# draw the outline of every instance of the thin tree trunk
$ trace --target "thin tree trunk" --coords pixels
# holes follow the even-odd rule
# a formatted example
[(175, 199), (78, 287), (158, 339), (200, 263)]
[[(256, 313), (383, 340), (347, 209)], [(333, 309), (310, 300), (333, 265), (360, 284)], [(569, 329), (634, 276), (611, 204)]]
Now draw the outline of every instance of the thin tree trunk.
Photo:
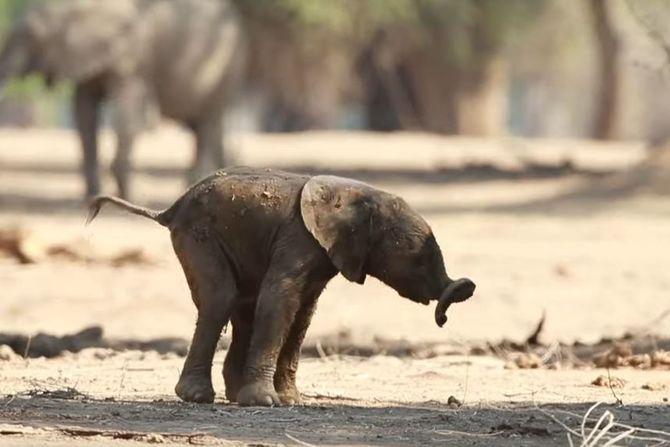
[[(468, 31), (473, 59), (458, 69), (457, 98), (457, 128), (459, 134), (482, 136), (497, 136), (505, 133), (507, 105), (506, 101), (508, 81), (506, 64), (500, 54), (500, 45), (499, 36), (495, 36), (485, 20), (476, 20), (468, 26)], [(485, 8), (484, 1), (474, 1), (480, 12)]]
[(498, 136), (504, 134), (506, 129), (507, 93), (507, 72), (505, 63), (501, 58), (492, 55), (490, 60), (483, 62), (479, 65), (468, 69), (461, 70), (458, 96), (457, 101), (457, 122), (459, 134), (482, 136)]
[(416, 115), (422, 129), (427, 131), (445, 134), (456, 134), (458, 130), (457, 98), (458, 94), (456, 87), (458, 72), (457, 68), (443, 61), (436, 61), (433, 48), (439, 51), (441, 47), (437, 46), (418, 51), (410, 55), (405, 62), (414, 91), (416, 106)]
[(619, 103), (619, 87), (620, 79), (618, 67), (618, 43), (612, 27), (610, 15), (606, 4), (608, 0), (590, 0), (589, 4), (597, 49), (597, 53), (599, 68), (599, 80), (595, 99), (596, 103), (592, 135), (596, 139), (612, 139), (615, 135)]

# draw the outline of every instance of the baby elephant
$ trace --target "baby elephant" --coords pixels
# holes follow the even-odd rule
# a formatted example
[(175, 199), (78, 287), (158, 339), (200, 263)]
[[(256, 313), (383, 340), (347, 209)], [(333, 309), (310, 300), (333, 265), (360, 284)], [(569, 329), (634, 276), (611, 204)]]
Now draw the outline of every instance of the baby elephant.
[(96, 216), (104, 203), (109, 202), (133, 213), (147, 217), (169, 228), (174, 249), (184, 271), (198, 314), (194, 336), (175, 392), (186, 402), (213, 402), (214, 394), (211, 378), (212, 360), (223, 326), (232, 321), (232, 340), (223, 368), (227, 399), (243, 405), (263, 405), (298, 404), (301, 398), (295, 383), (301, 346), (319, 296), (328, 282), (339, 272), (348, 280), (363, 284), (367, 275), (372, 275), (396, 290), (400, 295), (422, 304), (439, 299), (436, 320), (440, 326), (446, 322), (445, 310), (450, 303), (462, 301), (472, 296), (475, 286), (469, 279), (453, 281), (446, 273), (441, 252), (428, 224), (400, 198), (357, 181), (333, 176), (306, 176), (270, 170), (234, 168), (216, 172), (193, 186), (167, 210), (161, 212), (137, 206), (115, 197), (99, 196), (90, 205), (89, 222)]

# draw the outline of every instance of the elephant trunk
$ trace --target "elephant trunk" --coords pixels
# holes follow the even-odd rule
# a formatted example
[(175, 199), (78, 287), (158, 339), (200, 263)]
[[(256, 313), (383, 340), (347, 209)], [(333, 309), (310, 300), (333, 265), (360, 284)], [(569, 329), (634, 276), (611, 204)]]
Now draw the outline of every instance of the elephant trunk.
[(447, 321), (446, 311), (451, 304), (461, 302), (466, 300), (472, 296), (476, 287), (474, 282), (467, 278), (462, 278), (455, 281), (449, 279), (447, 285), (444, 289), (438, 301), (435, 311), (435, 319), (437, 326), (442, 327)]

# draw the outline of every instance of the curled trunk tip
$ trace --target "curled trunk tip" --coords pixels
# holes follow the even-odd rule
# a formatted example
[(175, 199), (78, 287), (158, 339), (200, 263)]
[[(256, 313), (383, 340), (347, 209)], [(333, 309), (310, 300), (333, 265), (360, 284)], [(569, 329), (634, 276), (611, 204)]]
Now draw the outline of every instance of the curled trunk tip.
[(453, 282), (445, 288), (439, 300), (435, 310), (435, 319), (437, 326), (442, 327), (447, 321), (446, 311), (451, 304), (461, 302), (466, 300), (472, 296), (476, 287), (474, 282), (467, 278), (462, 278)]

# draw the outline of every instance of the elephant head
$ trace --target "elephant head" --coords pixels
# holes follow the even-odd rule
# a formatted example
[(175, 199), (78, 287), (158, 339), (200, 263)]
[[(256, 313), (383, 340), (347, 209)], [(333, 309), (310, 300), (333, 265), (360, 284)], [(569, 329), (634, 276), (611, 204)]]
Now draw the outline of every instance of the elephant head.
[(347, 280), (363, 284), (367, 274), (375, 277), (396, 290), (401, 296), (423, 304), (428, 304), (430, 300), (439, 300), (436, 312), (436, 322), (441, 327), (446, 321), (445, 313), (449, 304), (466, 300), (473, 294), (475, 286), (471, 280), (465, 278), (455, 281), (447, 275), (441, 251), (429, 226), (422, 217), (401, 198), (356, 181), (332, 176), (317, 176), (306, 182), (301, 195), (301, 214), (307, 229), (327, 252), (333, 264)]
[(32, 73), (44, 74), (48, 82), (54, 79), (72, 80), (76, 82), (92, 78), (106, 72), (121, 73), (136, 69), (140, 59), (140, 34), (145, 31), (136, 17), (142, 12), (135, 0), (115, 0), (107, 3), (94, 0), (62, 0), (45, 2), (33, 7), (18, 21), (5, 40), (5, 44), (0, 54), (0, 90), (9, 79)]

